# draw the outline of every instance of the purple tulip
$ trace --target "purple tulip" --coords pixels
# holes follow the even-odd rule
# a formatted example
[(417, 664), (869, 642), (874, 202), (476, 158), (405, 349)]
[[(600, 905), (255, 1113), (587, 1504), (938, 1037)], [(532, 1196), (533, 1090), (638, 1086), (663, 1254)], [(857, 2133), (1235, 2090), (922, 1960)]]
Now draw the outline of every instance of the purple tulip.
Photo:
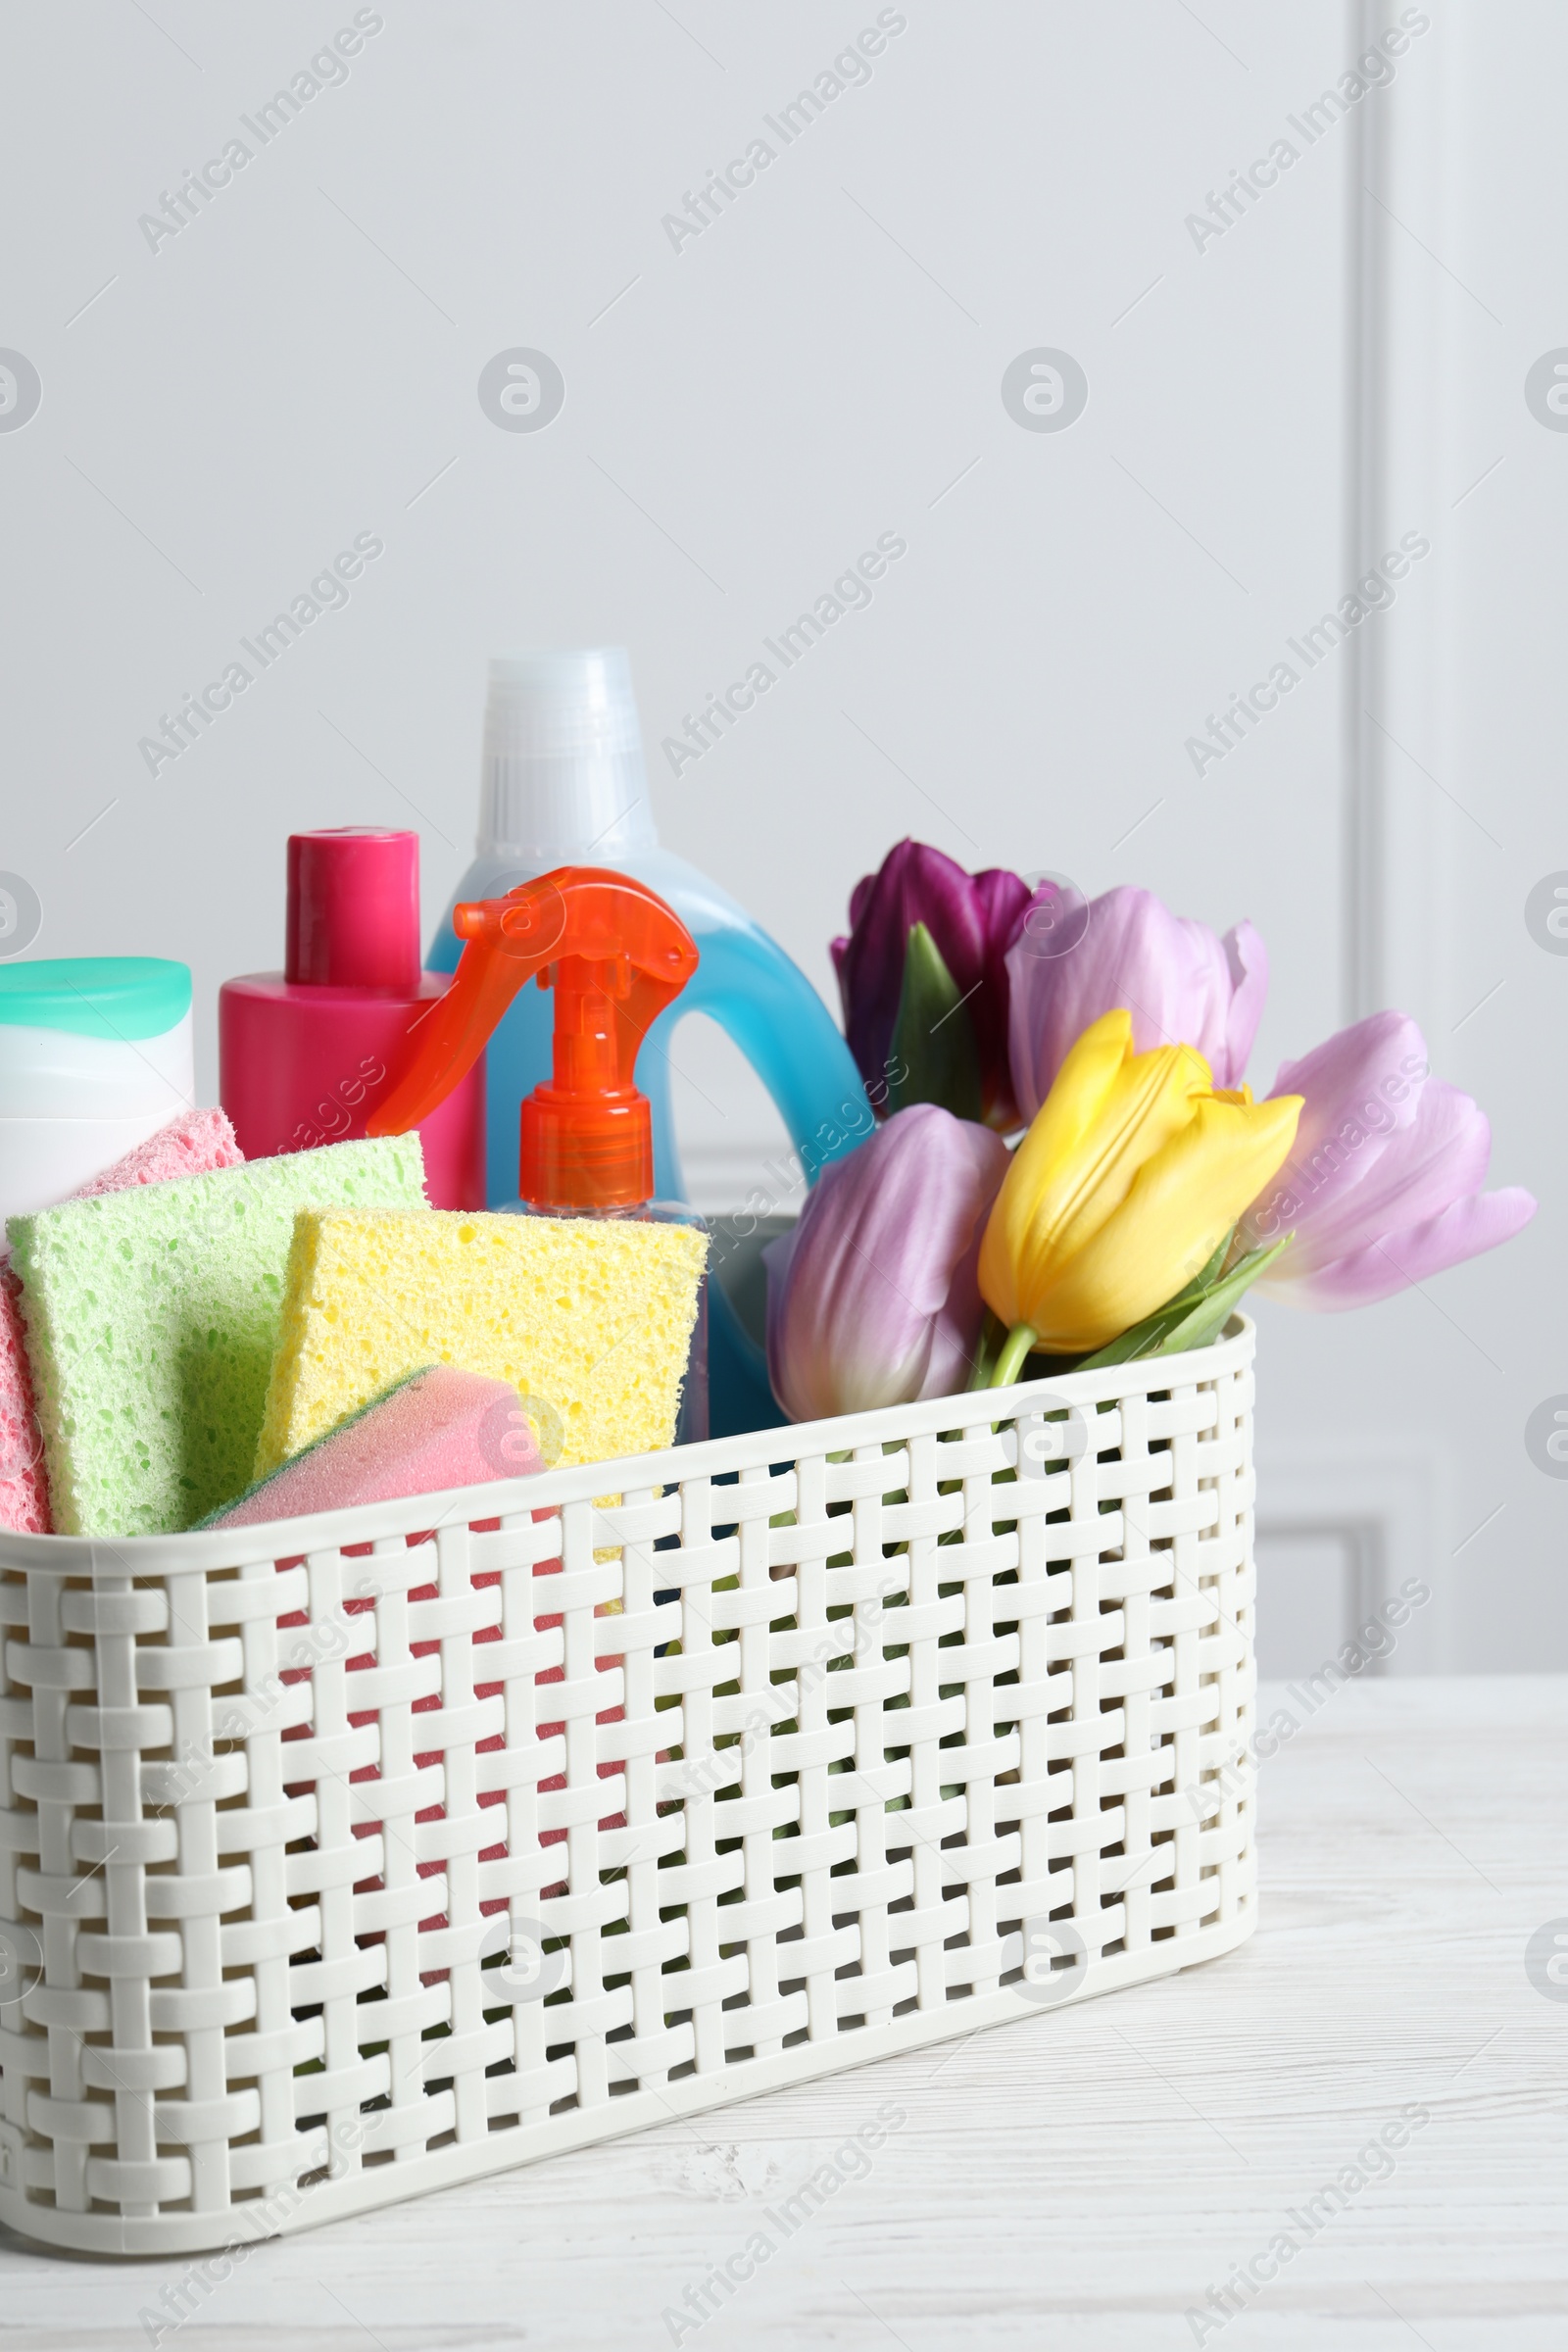
[(1150, 892), (1122, 885), (1089, 903), (1086, 921), (1058, 937), (1025, 917), (1005, 957), (1010, 983), (1010, 1056), (1014, 1092), (1024, 1117), (1033, 1118), (1077, 1038), (1105, 1012), (1122, 1007), (1131, 1012), (1136, 1053), (1177, 1043), (1195, 1047), (1208, 1063), (1216, 1090), (1240, 1087), (1265, 1000), (1269, 968), (1262, 941), (1249, 921), (1236, 926), (1221, 939), (1200, 922), (1176, 917)]
[(852, 1154), (824, 1169), (794, 1232), (767, 1249), (767, 1365), (774, 1394), (794, 1421), (823, 1418), (962, 1390), (977, 1349), (983, 1315), (975, 1266), (987, 1217), (1008, 1164), (1007, 1148), (995, 1132), (930, 1104), (915, 1104), (894, 1115)]
[(1335, 1309), (1370, 1303), (1511, 1238), (1535, 1214), (1536, 1200), (1521, 1188), (1483, 1193), (1491, 1152), (1490, 1124), (1471, 1097), (1431, 1076), (1423, 1033), (1408, 1017), (1387, 1010), (1344, 1030), (1278, 1074), (1274, 1091), (1304, 1097), (1296, 1145), (1280, 1174), (1242, 1220), (1246, 1239), (1255, 1247), (1294, 1231), (1293, 1243), (1262, 1278), (1261, 1287), (1304, 1308)]
[(1029, 886), (1012, 872), (994, 868), (972, 875), (941, 852), (906, 838), (894, 847), (875, 875), (862, 877), (851, 897), (849, 936), (830, 943), (843, 1003), (848, 1043), (875, 1105), (886, 1103), (890, 1057), (910, 928), (925, 924), (962, 998), (979, 1056), (982, 1105), (987, 1122), (1005, 1131), (1019, 1123), (1008, 1070), (1006, 952), (1030, 900)]

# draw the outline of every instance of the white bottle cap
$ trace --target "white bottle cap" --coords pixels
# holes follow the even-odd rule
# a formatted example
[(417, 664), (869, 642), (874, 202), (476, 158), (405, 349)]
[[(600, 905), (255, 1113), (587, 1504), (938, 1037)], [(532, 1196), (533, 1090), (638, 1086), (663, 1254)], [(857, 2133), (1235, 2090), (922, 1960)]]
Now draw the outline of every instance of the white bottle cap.
[(485, 725), (478, 851), (512, 854), (541, 870), (565, 861), (587, 862), (657, 845), (628, 658), (623, 647), (529, 653), (490, 661)]

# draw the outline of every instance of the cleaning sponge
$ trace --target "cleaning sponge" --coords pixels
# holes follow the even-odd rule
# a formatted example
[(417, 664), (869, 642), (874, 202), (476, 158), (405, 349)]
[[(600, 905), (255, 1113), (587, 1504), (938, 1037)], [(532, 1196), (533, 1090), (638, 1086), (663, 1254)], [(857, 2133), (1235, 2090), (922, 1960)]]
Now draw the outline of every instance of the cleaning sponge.
[(301, 1452), (232, 1504), (201, 1523), (208, 1527), (239, 1527), (531, 1474), (546, 1466), (512, 1385), (443, 1364), (414, 1374)]
[(71, 1198), (83, 1200), (243, 1164), (244, 1158), (228, 1117), (220, 1107), (198, 1107), (185, 1111), (79, 1188)]
[(231, 1498), (249, 1483), (278, 1326), (295, 1215), (301, 1206), (350, 1202), (416, 1209), (422, 1201), (422, 1161), (417, 1136), (347, 1143), (53, 1207), (10, 1220), (9, 1226), (57, 1530), (97, 1537), (179, 1530)]
[(324, 1209), (297, 1219), (281, 1331), (255, 1467), (260, 1479), (412, 1369), (441, 1360), (511, 1382), (547, 1437), (545, 1450), (564, 1466), (663, 1447), (672, 1442), (708, 1243), (699, 1229), (632, 1218), (569, 1219), (432, 1211), (422, 1216)]
[[(53, 1533), (48, 1488), (27, 1367), (19, 1303), (22, 1285), (8, 1266), (0, 1265), (0, 1528), (31, 1533)], [(206, 1107), (186, 1110), (84, 1185), (72, 1198), (84, 1199), (242, 1163), (243, 1157), (223, 1110)]]

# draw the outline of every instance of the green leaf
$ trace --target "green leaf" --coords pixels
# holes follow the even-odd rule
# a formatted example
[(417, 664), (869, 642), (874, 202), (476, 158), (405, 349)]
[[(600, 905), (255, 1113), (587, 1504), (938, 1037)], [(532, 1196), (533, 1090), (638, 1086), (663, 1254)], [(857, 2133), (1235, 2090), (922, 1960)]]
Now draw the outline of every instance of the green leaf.
[(1157, 1312), (1162, 1314), (1184, 1302), (1198, 1299), (1206, 1294), (1219, 1278), (1234, 1237), (1235, 1228), (1234, 1224), (1226, 1233), (1215, 1251), (1197, 1276), (1181, 1290), (1174, 1294)]
[(1220, 1280), (1219, 1276), (1234, 1234), (1234, 1227), (1199, 1275), (1149, 1317), (1080, 1362), (1076, 1369), (1101, 1368), (1207, 1345), (1223, 1326), (1238, 1298), (1292, 1237), (1248, 1255)]
[(1218, 1335), (1242, 1295), (1290, 1243), (1294, 1236), (1289, 1234), (1271, 1246), (1254, 1251), (1245, 1257), (1191, 1309), (1163, 1338), (1152, 1353), (1167, 1354), (1206, 1346)]
[(909, 932), (892, 1046), (893, 1062), (904, 1074), (889, 1086), (889, 1107), (894, 1112), (916, 1103), (933, 1102), (961, 1118), (979, 1121), (983, 1115), (979, 1059), (971, 1022), (956, 985), (926, 925), (916, 922)]
[(1191, 1301), (1184, 1296), (1181, 1301), (1164, 1306), (1098, 1350), (1080, 1359), (1072, 1368), (1078, 1370), (1107, 1367), (1144, 1358), (1161, 1352), (1161, 1344), (1169, 1331), (1176, 1328), (1190, 1309)]

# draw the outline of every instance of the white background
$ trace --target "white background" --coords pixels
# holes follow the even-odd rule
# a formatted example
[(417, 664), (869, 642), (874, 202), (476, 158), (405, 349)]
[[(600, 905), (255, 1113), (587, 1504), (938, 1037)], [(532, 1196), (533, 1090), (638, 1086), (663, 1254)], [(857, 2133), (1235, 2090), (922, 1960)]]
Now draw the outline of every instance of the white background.
[[(661, 834), (744, 901), (832, 998), (827, 951), (856, 878), (909, 833), (965, 861), (1144, 884), (1219, 928), (1250, 914), (1270, 946), (1275, 980), (1251, 1077), (1383, 1002), (1423, 1021), (1435, 1069), (1480, 1095), (1495, 1128), (1494, 1181), (1528, 1183), (1543, 1212), (1510, 1250), (1351, 1319), (1259, 1310), (1264, 1667), (1305, 1671), (1405, 1575), (1432, 1586), (1388, 1669), (1565, 1666), (1561, 1486), (1526, 1456), (1523, 1424), (1568, 1378), (1562, 1340), (1561, 1000), (1568, 969), (1524, 930), (1529, 888), (1568, 859), (1556, 771), (1567, 443), (1526, 411), (1525, 370), (1568, 335), (1555, 239), (1567, 26), (1542, 4), (1436, 6), (1396, 71), (1200, 252), (1185, 220), (1274, 140), (1399, 11), (1142, 0), (1121, 8), (913, 0), (883, 55), (700, 237), (674, 250), (661, 221), (877, 17), (871, 5), (382, 0), (383, 30), (179, 235), (151, 250), (137, 221), (353, 18), (353, 7), (102, 0), (67, 10), (5, 8), (1, 338), (40, 370), (40, 413), (0, 444), (6, 692), (0, 747), (0, 865), (26, 875), (45, 906), (34, 954), (161, 953), (192, 963), (210, 1099), (218, 982), (281, 962), (283, 841), (293, 827), (416, 822), (431, 922), (470, 854), (485, 658), (534, 644), (622, 642), (632, 649)], [(1183, 744), (1409, 529), (1434, 543), (1398, 597), (1200, 780)], [(675, 779), (659, 744), (886, 530), (909, 553), (723, 741)], [(385, 556), (177, 761), (149, 776), (137, 743), (364, 530)], [(694, 1019), (677, 1045), (688, 1163), (711, 1205), (739, 1198), (776, 1130), (715, 1033)], [(1089, 409), (1065, 433), (1023, 432), (999, 398), (1006, 363), (1033, 346), (1064, 347), (1088, 371)], [(564, 411), (541, 433), (500, 432), (477, 404), (480, 368), (510, 346), (543, 348), (564, 373)]]

